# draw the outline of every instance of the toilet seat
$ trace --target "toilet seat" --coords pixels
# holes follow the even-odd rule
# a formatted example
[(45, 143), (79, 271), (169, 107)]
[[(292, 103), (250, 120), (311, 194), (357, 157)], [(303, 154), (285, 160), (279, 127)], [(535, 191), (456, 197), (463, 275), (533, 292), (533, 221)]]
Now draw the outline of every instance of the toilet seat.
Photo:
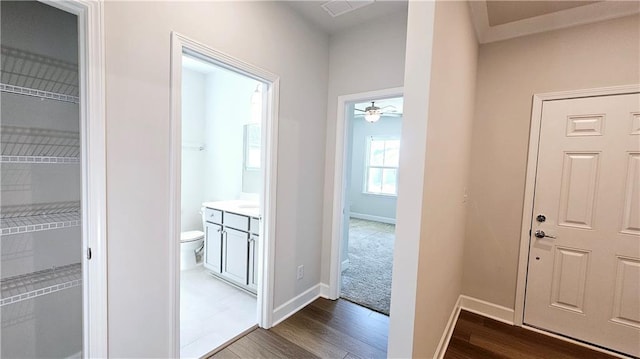
[(204, 238), (204, 232), (196, 230), (192, 231), (182, 232), (180, 235), (180, 242), (183, 243), (191, 242), (201, 240)]

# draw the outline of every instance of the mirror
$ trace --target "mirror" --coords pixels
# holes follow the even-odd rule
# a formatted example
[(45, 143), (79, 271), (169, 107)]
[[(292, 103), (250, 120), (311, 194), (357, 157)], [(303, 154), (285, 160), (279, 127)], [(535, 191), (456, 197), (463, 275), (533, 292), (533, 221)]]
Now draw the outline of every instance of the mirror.
[(260, 183), (261, 179), (260, 175), (261, 161), (261, 127), (259, 123), (252, 123), (244, 125), (244, 147), (243, 166), (242, 187), (242, 191), (246, 193), (259, 193), (260, 189)]

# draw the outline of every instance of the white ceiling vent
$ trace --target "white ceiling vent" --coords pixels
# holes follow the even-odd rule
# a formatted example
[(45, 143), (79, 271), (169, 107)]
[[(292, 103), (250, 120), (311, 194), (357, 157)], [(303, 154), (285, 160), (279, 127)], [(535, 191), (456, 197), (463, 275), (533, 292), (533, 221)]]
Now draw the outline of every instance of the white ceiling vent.
[(336, 17), (357, 9), (365, 6), (374, 3), (375, 0), (331, 0), (321, 5), (323, 9), (329, 13), (332, 17)]

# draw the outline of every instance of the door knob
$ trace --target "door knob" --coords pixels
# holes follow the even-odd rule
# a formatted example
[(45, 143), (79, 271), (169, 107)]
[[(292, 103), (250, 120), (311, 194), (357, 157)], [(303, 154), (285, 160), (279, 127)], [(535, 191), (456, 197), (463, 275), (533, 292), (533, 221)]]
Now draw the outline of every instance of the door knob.
[(542, 230), (536, 230), (534, 233), (535, 237), (538, 238), (549, 238), (554, 239), (557, 237), (546, 235), (546, 233)]
[(539, 214), (538, 216), (537, 214), (536, 220), (541, 223), (546, 221), (546, 216), (543, 214)]

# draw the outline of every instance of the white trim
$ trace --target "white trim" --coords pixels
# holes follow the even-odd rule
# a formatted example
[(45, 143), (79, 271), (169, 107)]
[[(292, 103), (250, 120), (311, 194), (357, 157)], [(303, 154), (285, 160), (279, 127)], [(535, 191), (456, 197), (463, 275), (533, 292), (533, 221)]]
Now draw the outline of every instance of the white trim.
[(295, 297), (273, 310), (273, 322), (272, 326), (275, 326), (285, 320), (299, 311), (320, 297), (322, 292), (322, 284), (317, 284)]
[[(82, 0), (61, 1), (39, 0), (43, 3), (74, 14), (78, 17), (80, 100), (80, 113), (82, 150), (83, 222), (82, 231), (83, 319), (83, 350), (78, 354), (85, 358), (108, 357), (107, 252), (106, 217), (106, 149), (104, 49), (104, 14), (102, 1)], [(92, 260), (86, 260), (86, 254), (89, 247), (92, 251)]]
[(349, 268), (350, 264), (350, 260), (348, 258), (344, 260), (343, 260), (341, 264), (341, 271), (343, 272)]
[(346, 144), (348, 145), (346, 119), (345, 115), (346, 111), (346, 104), (349, 102), (360, 102), (372, 99), (376, 100), (403, 96), (403, 87), (392, 88), (347, 95), (338, 96), (335, 141), (334, 176), (331, 241), (329, 289), (329, 299), (338, 299), (340, 289), (341, 265), (340, 250), (344, 225), (343, 220), (343, 212), (346, 192), (345, 185)]
[(524, 19), (494, 26), (489, 25), (486, 1), (469, 1), (473, 22), (478, 40), (482, 44), (550, 31), (632, 15), (640, 12), (640, 8), (635, 1), (606, 1), (564, 10), (543, 15)]
[(467, 311), (484, 316), (497, 321), (514, 326), (514, 310), (506, 307), (468, 296), (464, 295), (460, 295), (459, 302), (461, 308)]
[(395, 226), (396, 220), (397, 219), (393, 218), (392, 218), (377, 216), (359, 213), (354, 212), (350, 212), (350, 217), (360, 219), (373, 221), (390, 224), (394, 224)]
[(328, 285), (324, 283), (320, 283), (320, 297), (327, 299), (329, 299), (329, 287)]
[(263, 186), (260, 205), (263, 210), (263, 217), (260, 235), (258, 271), (259, 281), (257, 291), (257, 324), (263, 328), (271, 328), (273, 318), (273, 294), (274, 288), (273, 279), (275, 275), (276, 206), (279, 94), (279, 77), (274, 74), (193, 40), (173, 31), (171, 37), (171, 140), (169, 156), (170, 160), (170, 219), (169, 227), (170, 239), (170, 273), (174, 273), (170, 280), (170, 314), (172, 323), (170, 333), (172, 340), (170, 349), (174, 357), (179, 357), (180, 327), (180, 305), (179, 301), (180, 277), (179, 263), (180, 257), (179, 239), (180, 231), (181, 122), (181, 89), (182, 55), (185, 50), (214, 61), (219, 65), (268, 84), (267, 101), (269, 112), (263, 127), (263, 160), (264, 166), (262, 170)]
[(543, 102), (555, 100), (588, 97), (599, 96), (616, 95), (640, 92), (640, 85), (625, 85), (619, 86), (591, 89), (584, 89), (569, 91), (535, 94), (533, 100), (526, 176), (525, 183), (525, 190), (521, 229), (515, 304), (514, 317), (513, 321), (516, 325), (523, 326), (526, 283), (528, 260), (531, 222), (533, 217), (533, 205), (535, 185), (540, 128)]
[(462, 296), (460, 296), (457, 301), (452, 311), (452, 312), (443, 332), (441, 339), (435, 351), (434, 358), (442, 359), (444, 357), (458, 320), (461, 309), (461, 304)]

